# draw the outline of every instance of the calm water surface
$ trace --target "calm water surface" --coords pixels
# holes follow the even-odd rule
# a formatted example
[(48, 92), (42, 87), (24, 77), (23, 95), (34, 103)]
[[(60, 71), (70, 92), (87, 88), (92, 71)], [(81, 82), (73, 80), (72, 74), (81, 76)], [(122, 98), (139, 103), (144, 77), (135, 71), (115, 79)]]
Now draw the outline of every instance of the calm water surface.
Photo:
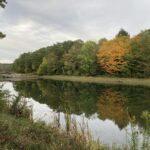
[[(142, 112), (146, 110), (150, 111), (150, 88), (147, 87), (121, 86), (101, 85), (97, 84), (88, 84), (57, 81), (45, 80), (40, 80), (36, 81), (28, 81), (6, 82), (1, 82), (0, 84), (4, 84), (3, 89), (9, 90), (12, 95), (17, 95), (19, 94), (24, 97), (27, 102), (28, 106), (32, 107), (33, 114), (33, 118), (35, 121), (39, 120), (43, 121), (47, 123), (52, 123), (56, 117), (60, 119), (58, 121), (62, 127), (65, 127), (65, 114), (69, 113), (72, 118), (76, 120), (79, 126), (86, 124), (88, 124), (89, 129), (94, 139), (99, 139), (102, 143), (110, 145), (117, 143), (118, 145), (122, 145), (127, 144), (131, 134), (131, 125), (130, 120), (134, 115), (136, 119), (136, 127), (139, 132), (145, 128), (145, 125), (141, 117)], [(141, 139), (143, 135), (139, 134), (139, 139)]]

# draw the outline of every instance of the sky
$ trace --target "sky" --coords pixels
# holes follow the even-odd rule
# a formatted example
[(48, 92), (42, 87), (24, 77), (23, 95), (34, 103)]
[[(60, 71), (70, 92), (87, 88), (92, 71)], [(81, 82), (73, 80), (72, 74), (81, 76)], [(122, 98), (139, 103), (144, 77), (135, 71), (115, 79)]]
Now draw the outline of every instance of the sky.
[(42, 47), (46, 47), (55, 43), (70, 40), (82, 39), (83, 41), (90, 40), (97, 41), (102, 38), (105, 37), (109, 39), (113, 38), (121, 28), (123, 28), (130, 33), (131, 37), (137, 34), (141, 31), (150, 28), (150, 0), (7, 0), (8, 3), (5, 9), (0, 8), (0, 30), (7, 35), (5, 39), (0, 40), (0, 63), (10, 63), (14, 61), (20, 54), (25, 52), (34, 51)]

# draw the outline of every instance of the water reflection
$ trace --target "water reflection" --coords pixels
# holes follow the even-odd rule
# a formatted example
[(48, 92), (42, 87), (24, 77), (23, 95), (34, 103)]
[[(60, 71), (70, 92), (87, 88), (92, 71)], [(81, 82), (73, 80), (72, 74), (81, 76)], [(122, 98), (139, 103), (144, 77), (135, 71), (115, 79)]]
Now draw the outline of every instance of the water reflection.
[(104, 119), (109, 119), (114, 121), (119, 127), (121, 129), (127, 126), (129, 122), (129, 116), (126, 103), (127, 101), (127, 100), (121, 92), (113, 90), (112, 88), (108, 89), (107, 89), (103, 92), (101, 94), (97, 103), (98, 111), (100, 115), (100, 118), (106, 120)]
[(14, 85), (15, 90), (25, 97), (32, 98), (40, 103), (44, 103), (50, 106), (54, 110), (58, 112), (65, 112), (80, 115), (84, 113), (86, 117), (89, 117), (96, 113), (97, 113), (99, 118), (104, 120), (107, 119), (113, 120), (118, 126), (121, 129), (127, 126), (129, 122), (129, 117), (135, 116), (137, 118), (137, 122), (142, 126), (142, 121), (140, 118), (142, 111), (146, 110), (150, 110), (150, 89), (145, 87), (146, 88), (140, 87), (114, 86), (110, 86), (90, 84), (84, 84), (68, 82), (50, 81), (46, 81), (43, 80), (39, 81), (28, 81), (15, 82)]
[(130, 123), (130, 119), (135, 115), (136, 123), (138, 128), (144, 128), (145, 126), (143, 121), (140, 117), (144, 110), (150, 110), (150, 88), (138, 87), (118, 86), (114, 86), (90, 84), (85, 84), (68, 82), (64, 82), (44, 80), (37, 81), (22, 81), (14, 82), (13, 86), (16, 92), (25, 97), (26, 97), (29, 102), (29, 104), (33, 106), (33, 114), (34, 120), (40, 119), (49, 123), (56, 117), (54, 116), (59, 116), (59, 122), (61, 126), (65, 126), (65, 113), (69, 113), (73, 118), (75, 118), (81, 125), (84, 117), (86, 122), (87, 122), (91, 131), (91, 132), (95, 139), (100, 138), (103, 143), (110, 144), (116, 143), (123, 144), (127, 144), (127, 131), (131, 131)]

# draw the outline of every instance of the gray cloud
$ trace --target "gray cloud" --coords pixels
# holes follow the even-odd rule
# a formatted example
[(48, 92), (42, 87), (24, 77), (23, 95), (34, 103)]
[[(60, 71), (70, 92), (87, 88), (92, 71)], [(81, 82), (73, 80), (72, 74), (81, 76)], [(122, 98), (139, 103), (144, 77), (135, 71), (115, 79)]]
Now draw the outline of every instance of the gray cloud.
[(47, 46), (57, 42), (60, 42), (66, 40), (73, 40), (77, 39), (90, 40), (98, 40), (104, 37), (108, 38), (112, 38), (116, 34), (120, 28), (124, 28), (133, 35), (141, 31), (141, 30), (149, 28), (150, 24), (150, 8), (150, 0), (91, 0), (44, 0), (46, 1), (38, 0), (8, 0), (8, 4), (5, 10), (0, 9), (0, 29), (7, 34), (6, 38), (0, 41), (0, 61), (12, 61), (22, 53), (25, 52), (32, 51), (41, 47)]

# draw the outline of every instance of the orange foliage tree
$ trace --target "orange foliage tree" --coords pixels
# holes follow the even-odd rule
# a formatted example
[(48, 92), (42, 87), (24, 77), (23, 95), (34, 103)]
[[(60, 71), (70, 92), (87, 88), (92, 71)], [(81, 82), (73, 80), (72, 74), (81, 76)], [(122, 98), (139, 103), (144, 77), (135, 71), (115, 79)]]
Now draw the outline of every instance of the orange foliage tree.
[(107, 41), (103, 42), (103, 43), (100, 48), (97, 55), (98, 59), (98, 62), (103, 70), (108, 73), (112, 74), (120, 72), (124, 64), (125, 66), (126, 62), (124, 58), (125, 54), (128, 52), (129, 48), (129, 41), (130, 41), (129, 37), (125, 36), (121, 36), (123, 37), (118, 37), (112, 40)]

